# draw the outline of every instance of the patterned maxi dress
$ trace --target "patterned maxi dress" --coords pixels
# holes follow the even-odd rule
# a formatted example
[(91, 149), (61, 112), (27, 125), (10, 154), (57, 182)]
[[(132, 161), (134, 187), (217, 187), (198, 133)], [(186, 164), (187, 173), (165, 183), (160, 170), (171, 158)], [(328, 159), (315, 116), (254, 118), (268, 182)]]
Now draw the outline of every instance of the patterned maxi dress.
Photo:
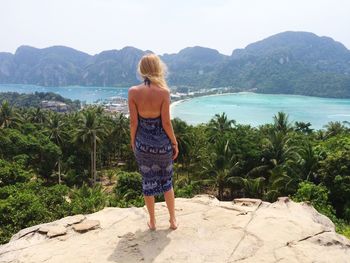
[(162, 126), (161, 116), (154, 118), (147, 118), (141, 117), (138, 113), (138, 125), (135, 138), (135, 149), (134, 153), (139, 169), (139, 171), (142, 176), (142, 187), (144, 195), (149, 196), (159, 195), (171, 189), (172, 187), (173, 165), (173, 158), (172, 160), (173, 153), (171, 141)]

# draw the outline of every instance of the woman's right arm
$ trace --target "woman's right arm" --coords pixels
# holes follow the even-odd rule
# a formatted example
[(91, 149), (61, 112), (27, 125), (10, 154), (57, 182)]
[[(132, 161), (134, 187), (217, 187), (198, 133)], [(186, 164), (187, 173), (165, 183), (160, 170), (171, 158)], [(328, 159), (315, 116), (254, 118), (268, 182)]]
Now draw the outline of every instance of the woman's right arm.
[(161, 108), (161, 117), (163, 129), (164, 129), (170, 139), (173, 146), (174, 149), (175, 147), (175, 155), (173, 158), (174, 160), (177, 156), (178, 152), (178, 145), (173, 129), (170, 117), (170, 93), (168, 90), (164, 96), (164, 97)]
[(134, 100), (135, 92), (134, 88), (132, 86), (128, 91), (128, 101), (130, 120), (130, 133), (131, 147), (134, 152), (135, 142), (135, 138), (138, 125), (138, 116), (137, 107)]

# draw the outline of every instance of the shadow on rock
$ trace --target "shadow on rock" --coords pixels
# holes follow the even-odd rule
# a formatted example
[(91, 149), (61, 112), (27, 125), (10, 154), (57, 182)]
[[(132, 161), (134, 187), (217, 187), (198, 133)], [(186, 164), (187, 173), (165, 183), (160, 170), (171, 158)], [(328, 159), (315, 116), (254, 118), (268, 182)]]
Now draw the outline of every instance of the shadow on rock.
[(122, 236), (118, 236), (120, 239), (118, 244), (116, 248), (113, 253), (109, 256), (108, 260), (115, 262), (121, 263), (142, 262), (153, 262), (154, 260), (169, 243), (170, 242), (170, 238), (166, 236), (173, 230), (167, 229), (163, 230), (159, 230), (153, 231), (150, 230), (142, 231), (139, 230), (134, 233), (130, 232), (127, 233)]

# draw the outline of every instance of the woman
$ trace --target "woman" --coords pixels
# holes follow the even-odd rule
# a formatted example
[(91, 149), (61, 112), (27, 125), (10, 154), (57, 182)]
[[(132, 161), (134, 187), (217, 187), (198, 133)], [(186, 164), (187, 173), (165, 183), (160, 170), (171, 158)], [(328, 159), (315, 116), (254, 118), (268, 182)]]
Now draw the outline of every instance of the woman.
[(165, 65), (156, 54), (147, 54), (141, 58), (138, 67), (138, 72), (145, 82), (128, 90), (128, 99), (130, 118), (130, 128), (131, 146), (135, 156), (142, 178), (142, 186), (145, 203), (149, 214), (148, 226), (152, 230), (156, 230), (156, 224), (154, 208), (154, 195), (159, 195), (164, 193), (164, 197), (169, 211), (170, 219), (170, 228), (175, 230), (177, 226), (175, 215), (175, 201), (172, 183), (173, 167), (173, 163), (178, 154), (178, 144), (173, 129), (170, 118), (170, 92), (165, 80)]

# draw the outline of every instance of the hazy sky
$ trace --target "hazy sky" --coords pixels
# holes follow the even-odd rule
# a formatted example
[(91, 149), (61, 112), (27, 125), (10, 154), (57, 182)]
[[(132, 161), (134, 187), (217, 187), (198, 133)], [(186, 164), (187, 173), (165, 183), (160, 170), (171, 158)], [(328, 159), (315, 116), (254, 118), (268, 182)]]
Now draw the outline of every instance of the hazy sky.
[(224, 54), (231, 54), (233, 49), (242, 48), (251, 43), (260, 40), (273, 34), (288, 30), (297, 31), (309, 31), (321, 36), (329, 36), (350, 48), (350, 0), (344, 0), (19, 0), (0, 0), (0, 50), (14, 53), (17, 47), (24, 44), (40, 48), (56, 45), (65, 45), (92, 54), (111, 49), (120, 49), (126, 46), (132, 46), (145, 50), (151, 50), (159, 54), (177, 52), (185, 47), (198, 45), (213, 48)]

